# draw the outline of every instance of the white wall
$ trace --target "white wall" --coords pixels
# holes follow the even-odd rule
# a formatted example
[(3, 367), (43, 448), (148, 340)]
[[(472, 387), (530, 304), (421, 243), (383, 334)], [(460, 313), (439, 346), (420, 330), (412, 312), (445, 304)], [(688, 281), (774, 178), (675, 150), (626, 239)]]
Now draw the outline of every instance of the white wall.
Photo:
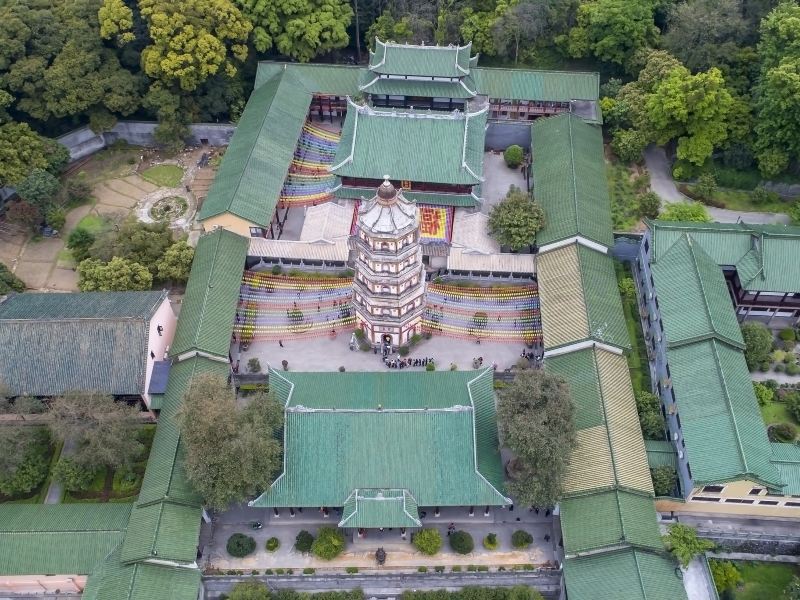
[[(149, 409), (150, 401), (148, 391), (151, 378), (154, 362), (164, 359), (165, 353), (167, 349), (171, 344), (175, 331), (177, 320), (170, 303), (169, 299), (166, 297), (154, 314), (150, 322), (149, 329), (149, 335), (146, 359), (147, 363), (144, 392), (143, 396)], [(164, 328), (159, 336), (158, 328), (159, 325)], [(155, 359), (151, 355), (151, 351), (155, 355)]]

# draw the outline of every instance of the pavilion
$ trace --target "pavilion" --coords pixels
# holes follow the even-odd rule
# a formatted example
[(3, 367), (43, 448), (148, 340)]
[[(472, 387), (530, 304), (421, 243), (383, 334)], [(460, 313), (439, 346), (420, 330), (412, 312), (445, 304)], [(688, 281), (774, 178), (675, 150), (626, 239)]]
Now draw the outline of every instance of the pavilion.
[(422, 513), (446, 506), (483, 507), (511, 505), (503, 490), (503, 473), (498, 442), (491, 369), (479, 371), (443, 372), (303, 373), (270, 371), (270, 384), (285, 407), (283, 470), (271, 487), (249, 505), (259, 507), (286, 508), (294, 515), (294, 508), (313, 507), (327, 515), (331, 509), (340, 509), (338, 525), (345, 528), (420, 528)]

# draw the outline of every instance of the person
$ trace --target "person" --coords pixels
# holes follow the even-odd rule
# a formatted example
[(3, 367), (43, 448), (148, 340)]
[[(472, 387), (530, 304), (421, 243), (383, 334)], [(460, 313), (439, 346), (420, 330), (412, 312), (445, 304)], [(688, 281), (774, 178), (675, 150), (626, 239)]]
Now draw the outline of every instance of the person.
[(451, 522), (448, 526), (447, 535), (449, 536), (453, 533), (455, 532), (455, 526), (453, 522)]
[(284, 347), (282, 341), (283, 340), (279, 340), (279, 345), (282, 349)]

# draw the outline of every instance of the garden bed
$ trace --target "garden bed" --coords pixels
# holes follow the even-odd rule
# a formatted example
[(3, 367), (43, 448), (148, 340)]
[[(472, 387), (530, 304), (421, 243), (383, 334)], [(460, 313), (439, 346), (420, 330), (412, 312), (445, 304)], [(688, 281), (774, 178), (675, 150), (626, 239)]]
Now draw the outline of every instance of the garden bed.
[(184, 174), (184, 169), (178, 165), (168, 164), (163, 164), (150, 167), (141, 172), (140, 175), (143, 179), (160, 187), (171, 188), (177, 187), (180, 184)]
[[(644, 337), (640, 321), (638, 317), (638, 306), (636, 298), (626, 298), (621, 295), (624, 315), (632, 350), (626, 355), (634, 392), (643, 391), (651, 392), (649, 365)], [(615, 269), (618, 283), (623, 279), (627, 277), (633, 278), (631, 270), (627, 264), (615, 261)]]

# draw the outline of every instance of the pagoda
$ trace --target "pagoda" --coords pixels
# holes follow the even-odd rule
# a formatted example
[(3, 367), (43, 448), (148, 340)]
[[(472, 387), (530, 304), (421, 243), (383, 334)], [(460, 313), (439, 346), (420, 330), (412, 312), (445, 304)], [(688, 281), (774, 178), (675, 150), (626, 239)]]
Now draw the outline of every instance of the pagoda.
[(351, 241), (351, 246), (356, 253), (354, 287), (354, 302), (357, 326), (363, 331), (367, 340), (373, 345), (398, 346), (407, 343), (414, 334), (419, 332), (424, 306), (425, 280), (419, 236), (419, 219), (417, 206), (405, 198), (386, 176), (373, 198), (365, 203), (359, 213), (356, 232)]

